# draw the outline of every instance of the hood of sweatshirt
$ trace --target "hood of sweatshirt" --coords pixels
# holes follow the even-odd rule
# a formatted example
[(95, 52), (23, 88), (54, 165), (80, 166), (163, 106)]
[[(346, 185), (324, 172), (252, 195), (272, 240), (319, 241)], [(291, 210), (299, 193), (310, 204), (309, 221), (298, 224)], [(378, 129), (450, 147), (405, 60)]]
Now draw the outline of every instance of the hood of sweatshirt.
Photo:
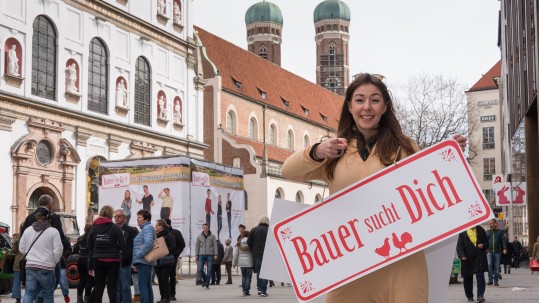
[(32, 228), (36, 231), (41, 231), (47, 229), (45, 228), (51, 227), (51, 224), (48, 222), (40, 221), (36, 221), (32, 224)]
[(112, 220), (110, 218), (104, 217), (100, 217), (96, 219), (93, 223), (94, 226), (103, 225), (105, 224), (112, 223)]

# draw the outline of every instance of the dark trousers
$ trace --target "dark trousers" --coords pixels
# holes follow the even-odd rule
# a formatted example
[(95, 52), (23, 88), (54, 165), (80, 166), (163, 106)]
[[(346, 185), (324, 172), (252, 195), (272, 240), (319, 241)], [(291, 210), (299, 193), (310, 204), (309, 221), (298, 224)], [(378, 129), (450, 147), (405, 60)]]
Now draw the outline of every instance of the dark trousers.
[(179, 256), (175, 255), (174, 257), (176, 261), (176, 262), (169, 275), (170, 293), (171, 298), (176, 297), (176, 286), (177, 282), (176, 277), (176, 273), (179, 257)]
[(212, 271), (211, 284), (220, 284), (221, 276), (221, 264), (212, 264)]
[(107, 292), (109, 299), (109, 303), (116, 303), (116, 295), (117, 287), (119, 276), (120, 262), (105, 262), (97, 260), (94, 260), (95, 286), (93, 300), (93, 302), (97, 303), (101, 303), (103, 297), (105, 286), (107, 287)]
[(89, 297), (93, 288), (95, 283), (93, 277), (88, 274), (87, 258), (79, 258), (77, 261), (77, 268), (79, 275), (79, 283), (77, 286), (77, 296), (82, 298), (84, 294), (84, 296)]
[[(463, 284), (465, 292), (465, 294), (467, 298), (472, 298), (474, 297), (473, 292), (473, 276), (475, 275), (463, 275)], [(484, 296), (485, 288), (485, 279), (484, 272), (479, 272), (475, 274), (477, 283), (477, 295), (478, 297), (482, 297)]]
[(223, 263), (225, 264), (226, 273), (228, 276), (228, 278), (227, 283), (231, 284), (232, 282), (232, 277), (231, 279), (232, 273), (232, 262), (230, 261), (231, 262), (227, 262)]
[(160, 211), (160, 218), (162, 219), (166, 219), (166, 218), (170, 219), (170, 208), (168, 207), (162, 207)]
[(173, 269), (174, 265), (170, 265), (168, 266), (156, 266), (155, 268), (155, 272), (157, 276), (159, 285), (159, 289), (161, 298), (161, 300), (170, 300), (171, 296), (170, 283), (170, 273)]

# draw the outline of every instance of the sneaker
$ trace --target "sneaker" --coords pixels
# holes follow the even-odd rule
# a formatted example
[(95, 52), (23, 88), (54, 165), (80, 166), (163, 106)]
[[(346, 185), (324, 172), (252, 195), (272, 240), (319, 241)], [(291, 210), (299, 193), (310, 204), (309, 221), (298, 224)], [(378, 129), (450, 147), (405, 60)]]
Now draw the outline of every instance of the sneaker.
[(493, 283), (494, 282), (490, 281), (486, 284), (489, 285), (493, 285)]
[(64, 299), (65, 303), (70, 303), (70, 299), (69, 295), (64, 295)]
[(140, 302), (140, 295), (134, 295), (132, 299), (132, 302)]
[(262, 292), (260, 291), (258, 291), (258, 296), (261, 296)]
[(268, 297), (268, 294), (264, 292), (259, 295), (262, 297)]
[(468, 302), (475, 302), (473, 298), (468, 298)]
[(482, 297), (478, 297), (477, 300), (478, 303), (485, 302), (485, 299)]
[(206, 286), (206, 289), (209, 289), (209, 285), (206, 284), (205, 288)]
[(243, 296), (250, 296), (250, 293), (248, 292), (243, 292)]
[(498, 282), (496, 282), (495, 281), (494, 286), (499, 286)]

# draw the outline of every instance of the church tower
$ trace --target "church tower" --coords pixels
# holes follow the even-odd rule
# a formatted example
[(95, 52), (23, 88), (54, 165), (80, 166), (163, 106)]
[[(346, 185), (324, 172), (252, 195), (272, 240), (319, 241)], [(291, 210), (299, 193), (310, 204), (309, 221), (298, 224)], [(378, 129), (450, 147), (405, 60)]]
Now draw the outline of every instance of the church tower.
[(314, 11), (314, 17), (316, 49), (316, 58), (317, 62), (316, 71), (316, 80), (317, 84), (343, 96), (350, 81), (349, 70), (349, 37), (350, 9), (345, 3), (339, 0), (325, 0), (318, 5)]
[(248, 50), (251, 52), (280, 66), (281, 64), (281, 37), (282, 33), (283, 19), (281, 11), (278, 6), (270, 2), (262, 1), (251, 6), (247, 11), (245, 15), (245, 20), (247, 31)]

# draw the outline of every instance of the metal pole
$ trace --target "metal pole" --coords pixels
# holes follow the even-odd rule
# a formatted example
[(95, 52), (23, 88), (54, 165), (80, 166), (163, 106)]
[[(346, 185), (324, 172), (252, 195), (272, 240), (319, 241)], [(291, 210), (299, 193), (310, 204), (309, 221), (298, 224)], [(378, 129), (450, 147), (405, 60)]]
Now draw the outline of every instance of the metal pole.
[(509, 232), (508, 233), (508, 237), (509, 237), (508, 241), (513, 238), (514, 233), (513, 228), (514, 230), (513, 217), (513, 201), (514, 197), (513, 193), (512, 176), (511, 174), (508, 174), (508, 176), (510, 187), (510, 196), (509, 215), (509, 219), (508, 224), (510, 224)]

